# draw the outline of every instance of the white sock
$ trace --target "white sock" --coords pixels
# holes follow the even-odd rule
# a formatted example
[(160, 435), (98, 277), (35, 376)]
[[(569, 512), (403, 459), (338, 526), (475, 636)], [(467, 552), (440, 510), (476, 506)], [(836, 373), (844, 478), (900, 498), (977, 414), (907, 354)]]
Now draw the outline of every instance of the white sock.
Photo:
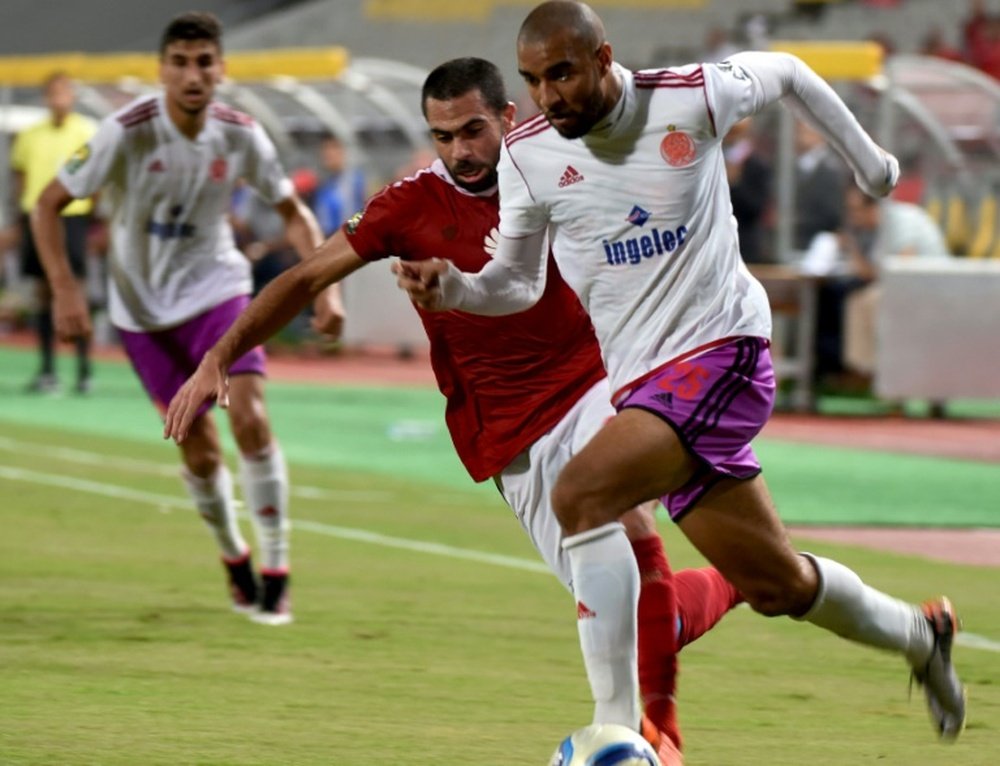
[(182, 466), (182, 479), (197, 508), (198, 512), (214, 534), (224, 558), (230, 561), (238, 559), (247, 554), (248, 546), (239, 529), (234, 502), (232, 478), (226, 466), (222, 463), (211, 477), (203, 478), (198, 477)]
[(934, 639), (932, 631), (920, 608), (892, 597), (864, 584), (853, 571), (835, 561), (807, 553), (803, 553), (815, 566), (820, 580), (817, 598), (808, 612), (800, 618), (827, 629), (845, 638), (872, 646), (898, 651), (915, 667), (923, 667), (933, 650)]
[(287, 467), (282, 453), (276, 442), (256, 455), (240, 455), (242, 485), (247, 507), (252, 520), (260, 549), (260, 566), (262, 571), (268, 573), (286, 572), (289, 567), (289, 542), (288, 481)]
[(589, 682), (595, 702), (594, 722), (621, 724), (635, 729), (640, 719), (637, 661), (637, 614), (640, 580), (634, 554), (621, 524), (616, 522), (563, 539), (562, 546), (569, 558), (574, 592), (577, 601), (579, 637)]

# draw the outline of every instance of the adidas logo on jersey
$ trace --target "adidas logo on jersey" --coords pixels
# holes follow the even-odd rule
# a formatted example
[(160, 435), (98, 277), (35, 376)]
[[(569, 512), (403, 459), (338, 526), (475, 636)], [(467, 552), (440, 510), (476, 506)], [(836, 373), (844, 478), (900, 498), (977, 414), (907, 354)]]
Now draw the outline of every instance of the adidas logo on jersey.
[(595, 611), (592, 610), (585, 604), (581, 601), (577, 601), (577, 616), (578, 620), (583, 619), (595, 618), (597, 616)]
[(567, 166), (558, 183), (559, 188), (563, 188), (576, 183), (580, 182), (584, 180), (584, 176), (571, 166)]

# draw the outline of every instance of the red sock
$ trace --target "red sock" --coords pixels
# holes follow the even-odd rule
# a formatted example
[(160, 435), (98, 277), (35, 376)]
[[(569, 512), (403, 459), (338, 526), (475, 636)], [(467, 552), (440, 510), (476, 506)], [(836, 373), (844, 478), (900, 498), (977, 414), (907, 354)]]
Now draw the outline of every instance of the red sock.
[(638, 540), (631, 541), (638, 566), (641, 584), (638, 608), (638, 668), (639, 684), (646, 715), (657, 728), (671, 738), (677, 746), (682, 747), (676, 715), (675, 700), (677, 665), (677, 607), (673, 573), (669, 566), (661, 539), (658, 534)]
[(721, 620), (725, 613), (744, 600), (737, 590), (712, 566), (698, 569), (686, 569), (674, 574), (674, 586), (676, 593), (677, 613), (680, 620), (680, 633), (678, 637), (677, 650), (697, 639)]

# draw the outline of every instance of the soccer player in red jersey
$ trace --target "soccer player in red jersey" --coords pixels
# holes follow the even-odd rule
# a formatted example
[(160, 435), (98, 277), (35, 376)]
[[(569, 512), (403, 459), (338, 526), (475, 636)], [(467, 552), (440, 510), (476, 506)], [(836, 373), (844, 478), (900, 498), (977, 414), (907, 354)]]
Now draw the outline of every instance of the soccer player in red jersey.
[[(550, 490), (562, 467), (613, 414), (604, 368), (590, 321), (551, 260), (544, 295), (534, 307), (520, 314), (493, 318), (460, 312), (439, 313), (417, 309), (431, 343), (431, 360), (440, 389), (447, 399), (445, 418), (458, 454), (475, 481), (492, 478), (548, 565), (567, 588), (573, 590), (568, 563), (560, 545), (561, 531), (549, 503)], [(446, 62), (429, 75), (422, 92), (423, 109), (439, 158), (429, 167), (380, 191), (309, 259), (280, 275), (261, 293), (208, 354), (169, 406), (164, 434), (181, 442), (185, 438), (194, 412), (212, 395), (225, 405), (228, 385), (226, 372), (232, 361), (278, 331), (323, 289), (370, 262), (394, 255), (406, 261), (445, 257), (463, 271), (478, 272), (489, 259), (488, 248), (498, 224), (497, 165), (502, 137), (514, 124), (515, 111), (496, 67), (483, 59), (465, 58)], [(645, 504), (622, 517), (643, 576), (639, 602), (638, 667), (646, 711), (655, 726), (680, 746), (673, 702), (676, 651), (712, 626), (741, 598), (714, 568), (671, 573), (654, 521), (652, 504)], [(607, 651), (582, 640), (584, 653)], [(590, 608), (580, 601), (576, 612), (586, 617)]]

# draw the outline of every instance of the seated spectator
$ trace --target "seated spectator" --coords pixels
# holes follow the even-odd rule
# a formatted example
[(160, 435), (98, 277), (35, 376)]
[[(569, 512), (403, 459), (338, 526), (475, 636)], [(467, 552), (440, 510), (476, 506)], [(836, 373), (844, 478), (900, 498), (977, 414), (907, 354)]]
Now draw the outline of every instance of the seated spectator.
[(930, 216), (918, 205), (890, 200), (880, 201), (867, 196), (854, 185), (847, 189), (845, 202), (846, 224), (840, 236), (841, 250), (849, 276), (856, 279), (856, 288), (846, 295), (844, 311), (844, 363), (849, 371), (870, 380), (875, 371), (876, 349), (876, 319), (880, 290), (878, 279), (882, 261), (889, 256), (943, 256), (949, 253), (942, 232)]

